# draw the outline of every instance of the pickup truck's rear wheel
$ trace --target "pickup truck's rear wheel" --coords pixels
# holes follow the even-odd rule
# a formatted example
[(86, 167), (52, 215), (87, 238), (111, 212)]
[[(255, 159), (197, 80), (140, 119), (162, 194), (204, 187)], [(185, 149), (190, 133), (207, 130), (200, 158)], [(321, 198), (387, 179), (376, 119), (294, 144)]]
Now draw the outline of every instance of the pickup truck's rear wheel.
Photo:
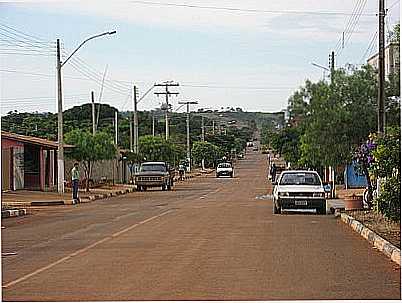
[(172, 188), (171, 184), (169, 183), (167, 186), (167, 190), (169, 190), (169, 192)]
[(142, 186), (138, 185), (137, 186), (136, 190), (138, 191), (142, 191)]

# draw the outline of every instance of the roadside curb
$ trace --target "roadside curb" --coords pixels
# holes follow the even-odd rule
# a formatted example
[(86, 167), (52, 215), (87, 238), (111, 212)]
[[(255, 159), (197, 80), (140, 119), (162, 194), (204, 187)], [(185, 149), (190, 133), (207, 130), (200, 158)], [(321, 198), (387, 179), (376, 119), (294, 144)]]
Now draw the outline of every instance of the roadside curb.
[(133, 186), (132, 188), (128, 188), (123, 190), (116, 191), (105, 194), (99, 194), (91, 195), (86, 198), (80, 199), (80, 201), (78, 204), (84, 203), (88, 203), (92, 201), (104, 199), (112, 197), (116, 197), (122, 195), (124, 195), (130, 193), (135, 192), (135, 188)]
[(390, 258), (391, 260), (401, 266), (401, 254), (400, 250), (388, 241), (384, 239), (368, 228), (363, 225), (363, 224), (352, 217), (344, 213), (341, 213), (341, 220), (348, 225), (355, 231), (359, 234), (380, 251)]
[[(134, 186), (133, 188), (129, 188), (112, 192), (105, 194), (97, 194), (91, 195), (81, 199), (78, 203), (74, 200), (70, 199), (66, 200), (56, 200), (42, 201), (20, 202), (3, 202), (3, 206), (15, 207), (46, 206), (70, 205), (72, 205), (84, 203), (88, 203), (97, 200), (123, 195), (129, 193), (135, 192)], [(2, 218), (4, 216), (2, 211)], [(4, 214), (8, 217), (11, 216)]]
[(12, 209), (10, 210), (3, 210), (1, 216), (3, 218), (8, 218), (12, 217), (25, 216), (27, 213), (26, 209)]
[[(210, 171), (200, 172), (189, 174), (188, 176), (184, 176), (182, 181), (194, 178), (195, 177), (204, 176), (202, 175), (207, 175), (213, 172), (213, 170)], [(180, 181), (179, 177), (175, 177), (174, 180), (174, 182), (176, 182)]]

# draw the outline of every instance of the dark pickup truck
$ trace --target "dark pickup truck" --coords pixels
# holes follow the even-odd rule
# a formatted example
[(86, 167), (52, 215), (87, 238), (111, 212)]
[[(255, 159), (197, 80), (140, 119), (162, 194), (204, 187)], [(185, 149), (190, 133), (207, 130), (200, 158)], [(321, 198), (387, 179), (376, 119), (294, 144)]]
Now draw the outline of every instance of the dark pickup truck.
[(165, 162), (145, 162), (141, 164), (139, 171), (135, 175), (135, 181), (136, 187), (138, 191), (144, 191), (148, 188), (155, 187), (159, 187), (163, 190), (171, 190), (173, 186), (175, 170), (171, 168), (169, 164)]

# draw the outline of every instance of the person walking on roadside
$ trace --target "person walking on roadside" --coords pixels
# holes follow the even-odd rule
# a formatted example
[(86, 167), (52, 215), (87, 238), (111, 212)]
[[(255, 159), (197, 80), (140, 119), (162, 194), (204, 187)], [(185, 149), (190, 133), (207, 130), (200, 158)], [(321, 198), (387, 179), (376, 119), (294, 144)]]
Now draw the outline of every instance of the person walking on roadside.
[(78, 202), (79, 200), (78, 196), (78, 192), (80, 176), (79, 167), (78, 169), (79, 164), (77, 162), (73, 164), (75, 165), (74, 166), (71, 171), (72, 185), (72, 196), (73, 200)]
[(271, 167), (271, 172), (270, 170), (271, 178), (272, 183), (275, 183), (276, 177), (276, 169), (277, 171), (276, 166), (274, 162)]
[(179, 178), (182, 182), (184, 175), (185, 169), (183, 164), (180, 164), (179, 167)]

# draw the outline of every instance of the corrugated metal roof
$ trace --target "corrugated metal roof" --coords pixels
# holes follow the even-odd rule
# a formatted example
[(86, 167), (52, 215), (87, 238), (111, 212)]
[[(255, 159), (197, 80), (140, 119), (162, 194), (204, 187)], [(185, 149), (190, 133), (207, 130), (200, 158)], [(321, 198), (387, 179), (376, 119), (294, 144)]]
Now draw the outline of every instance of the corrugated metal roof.
[[(26, 143), (43, 146), (48, 147), (53, 149), (57, 149), (59, 144), (55, 141), (51, 141), (46, 139), (35, 137), (17, 134), (9, 132), (3, 131), (1, 131), (1, 137), (4, 138), (21, 142)], [(66, 148), (70, 148), (75, 147), (72, 145), (64, 144), (63, 146)]]

